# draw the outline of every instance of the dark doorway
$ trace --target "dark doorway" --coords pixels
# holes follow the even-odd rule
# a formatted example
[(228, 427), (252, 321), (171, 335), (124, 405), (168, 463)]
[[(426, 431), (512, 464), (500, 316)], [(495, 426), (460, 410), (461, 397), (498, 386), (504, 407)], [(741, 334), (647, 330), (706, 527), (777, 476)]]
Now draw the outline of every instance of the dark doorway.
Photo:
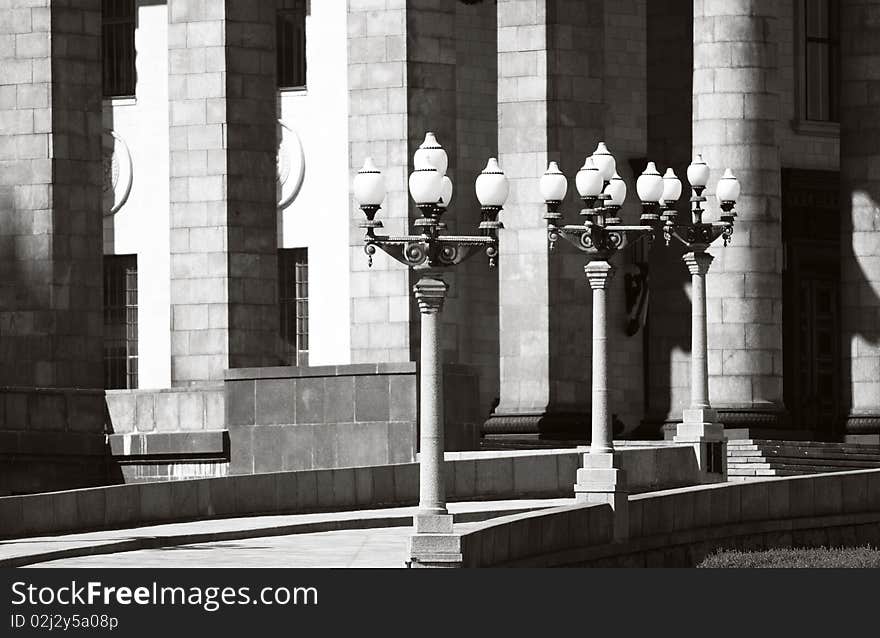
[(835, 172), (786, 169), (782, 174), (783, 214), (783, 238), (785, 254), (783, 314), (784, 330), (784, 387), (785, 403), (791, 413), (796, 429), (812, 431), (817, 439), (832, 439), (836, 437), (835, 429), (839, 404), (838, 390), (840, 379), (840, 316), (839, 303), (840, 261), (839, 174)]

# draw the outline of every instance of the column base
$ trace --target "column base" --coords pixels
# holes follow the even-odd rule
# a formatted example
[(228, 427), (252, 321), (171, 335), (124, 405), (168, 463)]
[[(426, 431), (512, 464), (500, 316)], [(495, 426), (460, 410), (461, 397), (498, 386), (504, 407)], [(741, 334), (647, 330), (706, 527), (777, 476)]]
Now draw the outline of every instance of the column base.
[(712, 409), (688, 409), (683, 411), (683, 422), (676, 425), (676, 431), (673, 441), (677, 443), (688, 443), (693, 444), (700, 473), (701, 483), (705, 484), (725, 482), (727, 478), (727, 441), (722, 424), (717, 422), (718, 418), (717, 412)]
[(414, 518), (414, 534), (408, 538), (406, 567), (411, 568), (462, 568), (463, 558), (461, 544), (461, 537), (453, 532), (453, 516), (447, 515), (417, 514)]
[(452, 515), (447, 513), (438, 513), (421, 511), (416, 513), (413, 519), (413, 525), (415, 534), (452, 534), (454, 526)]
[(855, 436), (867, 437), (880, 435), (880, 409), (870, 412), (861, 411), (849, 414), (845, 419), (843, 425), (844, 434), (848, 437)]
[(482, 435), (487, 438), (514, 436), (539, 440), (562, 441), (588, 441), (590, 437), (591, 419), (589, 409), (585, 408), (582, 412), (560, 411), (549, 409), (531, 412), (522, 412), (506, 411), (502, 409), (496, 411), (483, 425), (481, 429)]
[(619, 542), (625, 541), (629, 535), (628, 504), (628, 492), (626, 488), (626, 475), (625, 471), (615, 466), (615, 457), (613, 453), (601, 454), (588, 454), (583, 455), (583, 466), (577, 471), (577, 481), (574, 486), (575, 498), (578, 503), (589, 504), (609, 504), (614, 512), (614, 541)]

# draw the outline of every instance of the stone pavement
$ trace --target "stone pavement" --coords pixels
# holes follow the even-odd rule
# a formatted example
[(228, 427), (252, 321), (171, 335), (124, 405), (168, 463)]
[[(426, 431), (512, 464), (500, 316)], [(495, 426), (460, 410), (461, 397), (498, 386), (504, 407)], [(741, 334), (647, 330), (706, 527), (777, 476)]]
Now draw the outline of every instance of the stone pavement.
[[(0, 567), (35, 565), (49, 567), (402, 567), (411, 518), (417, 508), (408, 507), (337, 513), (308, 514), (213, 520), (60, 536), (0, 541)], [(529, 510), (562, 506), (573, 503), (573, 499), (549, 499), (464, 503), (449, 504), (449, 508), (460, 525)]]

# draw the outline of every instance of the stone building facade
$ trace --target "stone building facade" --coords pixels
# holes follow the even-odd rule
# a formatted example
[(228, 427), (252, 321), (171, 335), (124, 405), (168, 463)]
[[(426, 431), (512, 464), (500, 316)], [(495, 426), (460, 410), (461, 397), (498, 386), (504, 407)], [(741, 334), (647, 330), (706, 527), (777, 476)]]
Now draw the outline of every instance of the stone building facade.
[[(283, 398), (297, 388), (369, 388), (376, 366), (418, 362), (419, 333), (410, 272), (380, 255), (368, 267), (349, 181), (369, 155), (385, 174), (388, 195), (381, 214), (388, 232), (403, 233), (416, 214), (406, 192), (413, 153), (430, 129), (447, 149), (456, 192), (449, 220), (451, 232), (473, 232), (479, 216), (472, 183), (489, 157), (498, 157), (512, 184), (497, 271), (475, 259), (448, 276), (452, 293), (443, 315), (442, 356), (468, 401), (455, 406), (457, 447), (477, 428), (493, 438), (584, 440), (589, 429), (590, 304), (581, 255), (564, 248), (549, 255), (537, 182), (550, 160), (572, 177), (601, 139), (608, 143), (631, 190), (623, 220), (639, 215), (633, 184), (649, 159), (682, 175), (693, 156), (701, 152), (714, 169), (709, 191), (723, 168), (733, 168), (744, 187), (732, 245), (717, 248), (708, 286), (710, 396), (731, 435), (880, 442), (880, 8), (880, 0), (285, 0), (255, 3), (234, 0), (10, 0), (0, 13), (0, 468), (0, 494), (121, 480), (229, 471), (230, 456), (254, 471), (285, 468), (262, 458), (290, 444), (322, 448), (284, 456), (343, 463), (343, 453), (368, 429), (372, 446), (405, 458), (416, 450), (410, 415), (414, 407), (389, 390), (365, 412), (355, 406), (369, 390), (350, 391), (352, 420), (327, 435), (336, 407), (309, 396)], [(661, 438), (689, 402), (689, 282), (680, 249), (659, 242), (620, 253), (611, 296), (611, 405), (618, 438)], [(281, 430), (299, 423), (297, 405), (308, 414), (309, 438)], [(579, 204), (571, 194), (563, 208), (575, 220)], [(387, 445), (376, 440), (392, 431), (404, 438)], [(314, 373), (284, 371), (288, 365), (317, 367)]]

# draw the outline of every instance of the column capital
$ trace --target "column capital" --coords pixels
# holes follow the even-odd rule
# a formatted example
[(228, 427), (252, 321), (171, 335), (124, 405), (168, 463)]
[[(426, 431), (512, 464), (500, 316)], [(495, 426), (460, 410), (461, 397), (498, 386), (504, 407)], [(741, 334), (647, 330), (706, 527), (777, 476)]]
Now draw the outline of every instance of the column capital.
[(683, 256), (683, 260), (687, 266), (691, 274), (705, 276), (708, 272), (715, 258), (711, 254), (701, 251), (689, 252)]
[(423, 314), (437, 314), (442, 310), (448, 291), (449, 287), (439, 275), (434, 274), (423, 276), (413, 287), (415, 297)]
[(615, 271), (615, 267), (607, 261), (591, 261), (585, 268), (585, 272), (590, 285), (592, 289), (597, 290), (606, 289), (611, 280), (613, 279)]

